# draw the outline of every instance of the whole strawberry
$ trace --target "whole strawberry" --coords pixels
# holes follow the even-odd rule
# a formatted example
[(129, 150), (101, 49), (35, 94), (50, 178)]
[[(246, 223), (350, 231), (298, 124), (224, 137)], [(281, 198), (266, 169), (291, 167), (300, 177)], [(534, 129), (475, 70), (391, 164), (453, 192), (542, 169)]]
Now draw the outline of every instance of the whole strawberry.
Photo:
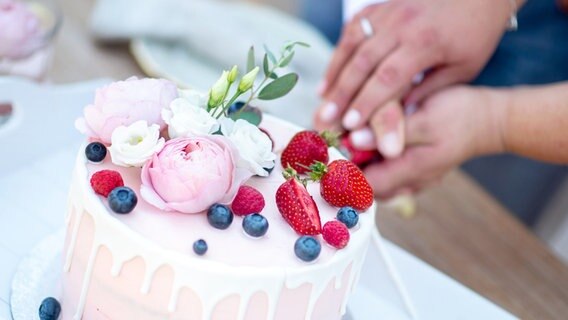
[(335, 146), (337, 143), (337, 135), (328, 132), (324, 132), (320, 135), (317, 131), (306, 131), (308, 130), (299, 132), (295, 135), (292, 138), (282, 153), (281, 158), (281, 163), (283, 168), (290, 166), (300, 174), (307, 173), (309, 166), (318, 161), (327, 164), (329, 160), (328, 149), (329, 146)]
[(330, 205), (337, 207), (349, 206), (359, 211), (363, 211), (369, 208), (373, 202), (373, 191), (363, 173), (352, 161), (342, 159), (332, 161), (328, 166), (320, 162), (311, 166), (312, 170), (310, 174), (312, 180), (320, 180), (320, 192), (323, 199), (327, 201)]
[(316, 235), (321, 233), (321, 222), (318, 209), (316, 203), (308, 192), (304, 184), (298, 178), (296, 172), (291, 168), (287, 168), (283, 174), (286, 180), (276, 191), (276, 204), (281, 215), (296, 232), (302, 235)]

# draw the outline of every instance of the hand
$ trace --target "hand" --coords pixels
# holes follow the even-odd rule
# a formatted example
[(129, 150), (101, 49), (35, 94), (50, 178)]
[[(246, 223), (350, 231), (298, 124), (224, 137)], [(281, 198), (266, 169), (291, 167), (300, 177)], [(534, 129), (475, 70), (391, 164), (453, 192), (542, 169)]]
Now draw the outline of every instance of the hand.
[(472, 87), (458, 86), (443, 90), (427, 98), (415, 113), (406, 118), (406, 148), (400, 157), (371, 165), (365, 169), (365, 174), (373, 187), (376, 195), (382, 198), (388, 198), (400, 193), (415, 192), (440, 180), (446, 172), (468, 159), (478, 155), (500, 152), (504, 149), (501, 134), (502, 122), (506, 115), (506, 104), (498, 91)]
[[(505, 29), (507, 21), (512, 9), (510, 1), (500, 0), (394, 0), (389, 2), (367, 7), (345, 26), (341, 39), (326, 73), (321, 91), (325, 102), (316, 113), (315, 126), (319, 129), (338, 127), (343, 116), (342, 126), (350, 130), (359, 129), (365, 126), (373, 113), (382, 108), (389, 101), (395, 101), (407, 94), (405, 104), (413, 104), (434, 91), (454, 83), (467, 81), (474, 78), (492, 54)], [(363, 33), (360, 22), (363, 17), (369, 20), (375, 33), (367, 39)], [(412, 89), (407, 93), (415, 76), (425, 70), (430, 70), (421, 84)], [(393, 108), (390, 118), (401, 119), (402, 113), (400, 108)], [(398, 136), (398, 143), (403, 145), (403, 137)], [(392, 124), (385, 127), (400, 128)], [(384, 133), (393, 133), (385, 128)]]

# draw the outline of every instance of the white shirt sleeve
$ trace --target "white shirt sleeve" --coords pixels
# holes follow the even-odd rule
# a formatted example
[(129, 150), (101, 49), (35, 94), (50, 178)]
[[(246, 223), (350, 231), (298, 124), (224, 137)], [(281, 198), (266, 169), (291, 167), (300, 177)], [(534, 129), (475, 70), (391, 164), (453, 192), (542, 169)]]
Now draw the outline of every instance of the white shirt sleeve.
[(350, 20), (355, 14), (367, 6), (378, 3), (380, 3), (388, 1), (389, 0), (343, 0), (343, 21), (346, 22)]

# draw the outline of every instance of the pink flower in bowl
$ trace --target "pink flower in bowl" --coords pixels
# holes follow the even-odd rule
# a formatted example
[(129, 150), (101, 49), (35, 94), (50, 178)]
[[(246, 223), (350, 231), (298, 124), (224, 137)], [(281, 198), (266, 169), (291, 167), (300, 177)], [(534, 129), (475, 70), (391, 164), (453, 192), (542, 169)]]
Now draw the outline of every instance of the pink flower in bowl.
[(21, 58), (29, 55), (39, 47), (41, 46), (41, 36), (43, 32), (39, 19), (25, 3), (19, 1), (9, 0), (0, 0), (0, 58)]
[(114, 129), (120, 126), (127, 126), (140, 120), (146, 120), (148, 125), (157, 124), (162, 129), (166, 126), (161, 116), (161, 110), (169, 105), (171, 101), (178, 97), (177, 87), (172, 82), (162, 79), (153, 79), (149, 78), (139, 79), (134, 76), (126, 80), (112, 83), (97, 90), (94, 103), (85, 107), (84, 112), (84, 118), (77, 119), (76, 124), (77, 129), (90, 137), (107, 144), (111, 144), (111, 137)]
[(208, 209), (213, 203), (231, 203), (238, 189), (252, 174), (248, 170), (237, 168), (238, 154), (233, 144), (225, 137), (218, 135), (204, 136), (182, 137), (169, 140), (165, 144), (162, 150), (156, 154), (143, 166), (141, 174), (141, 196), (150, 204), (162, 210), (169, 211), (178, 211), (184, 213), (198, 213)]

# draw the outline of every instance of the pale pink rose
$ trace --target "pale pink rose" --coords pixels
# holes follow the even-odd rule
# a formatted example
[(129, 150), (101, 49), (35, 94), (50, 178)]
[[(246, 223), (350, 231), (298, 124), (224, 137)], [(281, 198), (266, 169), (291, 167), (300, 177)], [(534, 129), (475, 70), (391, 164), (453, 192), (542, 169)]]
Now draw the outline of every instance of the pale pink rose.
[(232, 201), (238, 189), (251, 175), (250, 171), (242, 169), (236, 167), (239, 155), (233, 144), (225, 137), (218, 135), (181, 137), (167, 141), (161, 151), (156, 154), (143, 166), (141, 174), (141, 195), (147, 202), (160, 209), (167, 211), (177, 211), (185, 213), (198, 213), (208, 209), (212, 205), (216, 203), (228, 204)]
[(0, 58), (12, 58), (10, 59), (22, 58), (32, 53), (44, 44), (42, 37), (45, 30), (42, 30), (39, 18), (30, 9), (25, 3), (19, 1), (9, 0), (0, 0)]
[(77, 119), (76, 124), (77, 129), (90, 137), (108, 144), (111, 143), (111, 137), (114, 129), (120, 126), (127, 126), (140, 120), (145, 120), (149, 125), (156, 124), (162, 129), (166, 126), (161, 116), (161, 110), (169, 105), (178, 95), (177, 87), (171, 82), (163, 79), (152, 79), (148, 78), (140, 79), (132, 77), (126, 80), (112, 83), (97, 90), (94, 103), (85, 107), (84, 112), (84, 118)]

